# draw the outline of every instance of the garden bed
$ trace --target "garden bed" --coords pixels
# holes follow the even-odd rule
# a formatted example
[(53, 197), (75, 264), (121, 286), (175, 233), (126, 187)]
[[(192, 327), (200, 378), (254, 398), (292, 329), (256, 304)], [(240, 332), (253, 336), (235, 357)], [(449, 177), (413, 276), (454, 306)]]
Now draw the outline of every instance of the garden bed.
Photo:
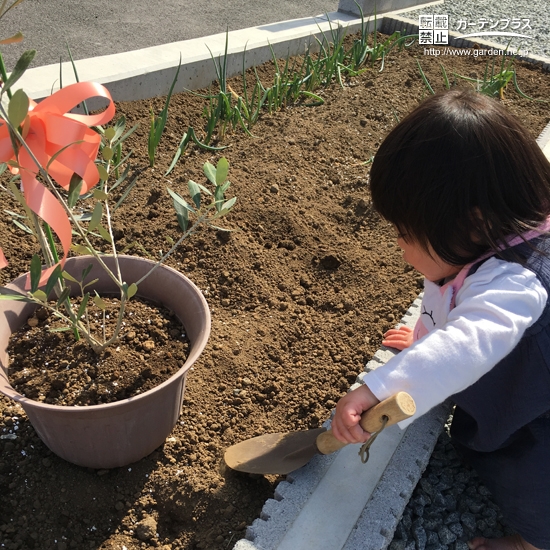
[[(231, 548), (255, 518), (281, 478), (274, 476), (257, 477), (226, 471), (222, 465), (223, 449), (241, 440), (268, 432), (314, 428), (328, 418), (336, 402), (379, 347), (383, 332), (397, 323), (421, 289), (421, 276), (403, 262), (391, 227), (374, 213), (368, 191), (368, 162), (389, 130), (428, 93), (418, 70), (417, 59), (435, 90), (444, 88), (439, 59), (423, 55), (420, 47), (390, 53), (382, 73), (375, 69), (319, 92), (325, 103), (317, 107), (295, 106), (260, 118), (250, 138), (241, 131), (226, 136), (227, 149), (216, 155), (191, 147), (169, 175), (163, 176), (187, 127), (201, 128), (204, 100), (187, 93), (172, 97), (168, 120), (154, 170), (147, 167), (147, 140), (150, 107), (161, 110), (163, 99), (117, 104), (118, 115), (125, 114), (130, 125), (140, 122), (140, 128), (128, 143), (134, 150), (130, 173), (138, 176), (136, 187), (113, 216), (119, 248), (131, 246), (130, 253), (156, 258), (178, 234), (178, 224), (165, 186), (184, 192), (188, 179), (203, 183), (202, 166), (207, 159), (213, 162), (223, 154), (230, 162), (231, 193), (239, 199), (225, 223), (232, 233), (206, 231), (188, 242), (166, 262), (189, 276), (204, 292), (212, 311), (212, 333), (209, 345), (188, 378), (182, 415), (175, 429), (162, 447), (136, 464), (113, 470), (87, 470), (58, 459), (41, 442), (16, 403), (0, 397), (0, 544), (9, 549), (50, 549)], [(3, 284), (27, 269), (33, 250), (21, 230), (1, 219), (0, 242), (10, 265), (0, 273)], [(537, 137), (549, 121), (548, 104), (521, 98), (509, 84), (503, 101)], [(550, 76), (534, 66), (516, 62), (517, 81), (526, 95), (550, 100)], [(483, 78), (486, 58), (449, 57), (442, 60), (451, 81), (453, 71), (465, 76)], [(273, 67), (269, 63), (258, 70), (262, 81), (272, 81)], [(240, 78), (230, 83), (238, 92)]]

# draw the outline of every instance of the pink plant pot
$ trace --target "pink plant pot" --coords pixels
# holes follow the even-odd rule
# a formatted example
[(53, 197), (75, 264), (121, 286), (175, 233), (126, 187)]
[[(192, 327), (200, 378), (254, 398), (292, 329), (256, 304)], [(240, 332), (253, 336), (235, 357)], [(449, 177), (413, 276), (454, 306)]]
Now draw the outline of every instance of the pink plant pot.
[[(8, 362), (7, 348), (10, 335), (25, 323), (36, 307), (32, 304), (19, 301), (0, 300), (0, 392), (20, 403), (40, 438), (55, 454), (68, 461), (81, 466), (104, 469), (124, 466), (137, 461), (149, 454), (163, 443), (175, 425), (181, 411), (187, 372), (201, 354), (209, 338), (211, 322), (208, 304), (199, 289), (184, 275), (167, 266), (160, 266), (139, 286), (137, 295), (152, 301), (173, 311), (182, 323), (191, 342), (191, 352), (181, 369), (170, 378), (156, 387), (135, 397), (111, 403), (86, 407), (50, 405), (29, 399), (15, 391), (9, 382), (7, 374)], [(92, 256), (84, 256), (68, 259), (64, 269), (77, 278), (85, 267), (94, 264), (88, 279), (100, 279), (91, 289), (102, 295), (118, 295), (116, 286)], [(154, 265), (152, 261), (132, 256), (118, 256), (123, 279), (128, 285), (137, 281)], [(20, 290), (24, 288), (27, 275), (22, 275), (6, 287)], [(104, 261), (113, 270), (114, 258), (105, 256)]]

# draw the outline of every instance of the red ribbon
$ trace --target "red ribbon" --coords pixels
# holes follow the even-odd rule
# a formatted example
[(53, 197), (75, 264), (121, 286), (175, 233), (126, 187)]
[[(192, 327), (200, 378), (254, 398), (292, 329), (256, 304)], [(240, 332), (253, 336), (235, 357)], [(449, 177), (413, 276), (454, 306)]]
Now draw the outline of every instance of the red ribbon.
[[(22, 125), (25, 142), (42, 167), (46, 167), (54, 155), (66, 147), (51, 163), (47, 169), (50, 177), (65, 189), (69, 189), (71, 179), (75, 173), (83, 180), (81, 193), (85, 193), (99, 182), (99, 174), (95, 163), (101, 139), (100, 135), (89, 127), (105, 124), (114, 117), (115, 107), (109, 91), (101, 84), (86, 82), (73, 84), (58, 91), (38, 104), (30, 99), (28, 116)], [(57, 235), (63, 250), (63, 256), (59, 264), (63, 266), (71, 244), (71, 227), (69, 218), (64, 208), (51, 192), (36, 178), (40, 169), (24, 147), (20, 147), (18, 158), (14, 152), (6, 123), (0, 120), (0, 163), (16, 159), (20, 168), (10, 167), (10, 171), (15, 174), (20, 173), (24, 197), (30, 209), (48, 224)], [(79, 115), (68, 112), (80, 103), (93, 97), (105, 97), (109, 102), (107, 108), (98, 115)], [(41, 284), (45, 283), (56, 265), (42, 272)], [(8, 264), (0, 248), (0, 269)]]

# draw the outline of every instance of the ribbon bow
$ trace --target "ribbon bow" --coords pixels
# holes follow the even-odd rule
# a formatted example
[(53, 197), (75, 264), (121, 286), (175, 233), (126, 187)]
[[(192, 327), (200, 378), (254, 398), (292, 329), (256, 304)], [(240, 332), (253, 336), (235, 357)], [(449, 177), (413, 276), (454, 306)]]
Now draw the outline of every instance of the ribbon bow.
[[(65, 87), (39, 103), (29, 100), (29, 109), (27, 117), (22, 125), (25, 142), (42, 167), (46, 167), (51, 160), (47, 173), (64, 189), (68, 189), (74, 173), (82, 178), (82, 188), (81, 193), (85, 193), (99, 182), (99, 174), (95, 163), (101, 139), (100, 135), (89, 127), (103, 124), (111, 120), (114, 115), (115, 109), (111, 95), (105, 87), (97, 83), (83, 82)], [(71, 227), (69, 218), (64, 208), (55, 197), (37, 178), (39, 167), (24, 147), (20, 147), (17, 159), (11, 141), (7, 124), (0, 120), (0, 162), (17, 160), (19, 167), (10, 167), (10, 171), (15, 174), (20, 173), (24, 198), (30, 209), (49, 225), (59, 238), (63, 251), (63, 256), (59, 263), (63, 266), (71, 244)], [(68, 112), (83, 101), (97, 96), (106, 98), (110, 103), (102, 113), (94, 115), (84, 115), (72, 114)], [(43, 271), (40, 283), (44, 284), (55, 266)], [(6, 266), (7, 262), (0, 248), (0, 269)], [(63, 148), (64, 150), (52, 159)]]

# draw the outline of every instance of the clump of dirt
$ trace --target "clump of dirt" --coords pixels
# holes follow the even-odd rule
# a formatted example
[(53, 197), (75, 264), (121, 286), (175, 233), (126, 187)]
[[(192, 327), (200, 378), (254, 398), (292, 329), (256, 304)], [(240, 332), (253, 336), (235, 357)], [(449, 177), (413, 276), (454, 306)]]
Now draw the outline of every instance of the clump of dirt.
[[(380, 345), (383, 332), (397, 323), (421, 289), (421, 276), (403, 262), (392, 228), (374, 212), (369, 194), (369, 160), (391, 128), (429, 94), (418, 72), (417, 59), (435, 89), (443, 89), (440, 60), (449, 74), (483, 77), (486, 60), (470, 57), (431, 58), (415, 47), (401, 51), (394, 49), (386, 59), (383, 72), (378, 67), (319, 92), (325, 104), (314, 107), (299, 105), (262, 117), (253, 129), (254, 139), (239, 131), (226, 137), (227, 150), (214, 154), (191, 148), (168, 177), (163, 177), (185, 130), (204, 127), (202, 99), (188, 93), (174, 96), (154, 170), (147, 167), (147, 138), (150, 108), (161, 110), (163, 98), (117, 105), (118, 114), (141, 126), (128, 145), (134, 150), (130, 173), (139, 175), (136, 187), (113, 216), (119, 247), (132, 246), (131, 253), (156, 258), (178, 234), (178, 224), (165, 186), (184, 194), (188, 179), (203, 183), (202, 166), (206, 159), (214, 163), (222, 154), (230, 161), (231, 194), (239, 198), (225, 225), (234, 231), (221, 235), (209, 229), (190, 241), (168, 260), (169, 265), (184, 272), (201, 288), (211, 307), (213, 325), (210, 343), (188, 378), (181, 418), (163, 446), (134, 465), (107, 471), (93, 471), (71, 465), (56, 457), (41, 443), (20, 407), (5, 398), (0, 398), (0, 541), (8, 549), (191, 549), (230, 549), (259, 514), (281, 477), (253, 476), (227, 471), (220, 464), (225, 447), (262, 433), (314, 428), (322, 423)], [(0, 223), (0, 241), (10, 263), (0, 274), (3, 284), (26, 270), (35, 247), (24, 233), (4, 218)], [(526, 100), (508, 86), (503, 101), (537, 138), (549, 120), (548, 104)], [(527, 95), (550, 100), (550, 77), (538, 67), (515, 62), (519, 85)], [(259, 67), (260, 78), (272, 83), (272, 64)], [(470, 86), (456, 77), (453, 85)], [(239, 79), (230, 82), (233, 89), (239, 90)]]

